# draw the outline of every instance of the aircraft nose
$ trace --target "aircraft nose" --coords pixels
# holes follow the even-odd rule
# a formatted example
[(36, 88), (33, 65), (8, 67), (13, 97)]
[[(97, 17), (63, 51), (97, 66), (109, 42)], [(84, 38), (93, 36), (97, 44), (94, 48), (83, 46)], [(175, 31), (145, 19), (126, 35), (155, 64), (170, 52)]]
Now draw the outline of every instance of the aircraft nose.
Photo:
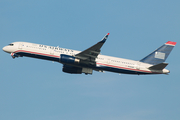
[(3, 47), (2, 50), (5, 51), (5, 47)]
[(4, 52), (7, 52), (7, 47), (6, 46), (2, 48)]

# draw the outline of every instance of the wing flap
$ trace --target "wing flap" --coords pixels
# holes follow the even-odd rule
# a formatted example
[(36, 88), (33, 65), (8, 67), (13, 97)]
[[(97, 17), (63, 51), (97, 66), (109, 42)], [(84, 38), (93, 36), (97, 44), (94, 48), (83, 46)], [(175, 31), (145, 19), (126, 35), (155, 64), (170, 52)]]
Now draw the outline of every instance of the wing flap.
[(96, 56), (89, 54), (83, 54), (87, 57), (96, 58)]

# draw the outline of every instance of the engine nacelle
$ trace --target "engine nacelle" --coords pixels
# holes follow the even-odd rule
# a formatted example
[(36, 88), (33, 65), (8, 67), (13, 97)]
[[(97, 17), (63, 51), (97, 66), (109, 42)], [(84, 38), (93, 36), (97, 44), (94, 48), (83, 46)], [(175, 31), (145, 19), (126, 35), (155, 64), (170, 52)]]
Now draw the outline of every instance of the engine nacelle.
[(67, 55), (63, 54), (61, 54), (60, 57), (60, 62), (62, 63), (73, 64), (74, 63), (79, 64), (80, 60), (72, 56)]
[(64, 65), (62, 71), (68, 73), (74, 74), (78, 74), (85, 73), (87, 75), (88, 74), (92, 74), (93, 71), (92, 68), (86, 68), (76, 67), (68, 65)]
[(20, 57), (15, 53), (11, 53), (12, 58), (14, 59), (16, 57)]
[[(63, 65), (64, 64), (62, 71), (68, 73), (75, 74), (79, 74), (83, 73), (88, 74), (92, 74), (93, 69), (91, 68), (89, 68), (88, 64), (86, 62), (82, 62), (82, 60), (80, 64), (80, 59), (78, 59), (73, 56), (65, 55), (66, 54), (61, 54), (60, 57), (60, 61)], [(75, 66), (79, 66), (80, 67), (75, 67)], [(92, 66), (91, 63), (90, 65)]]
[(70, 66), (68, 65), (64, 65), (62, 71), (67, 73), (76, 74), (81, 74), (82, 72), (82, 68)]

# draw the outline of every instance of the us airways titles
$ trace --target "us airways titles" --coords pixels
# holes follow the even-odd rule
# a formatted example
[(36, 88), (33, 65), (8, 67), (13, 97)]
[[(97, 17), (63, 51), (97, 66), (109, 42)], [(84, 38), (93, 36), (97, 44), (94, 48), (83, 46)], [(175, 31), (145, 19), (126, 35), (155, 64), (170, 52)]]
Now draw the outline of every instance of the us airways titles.
[(41, 45), (40, 43), (39, 47), (47, 49), (49, 48), (50, 49), (58, 50), (70, 52), (75, 52), (72, 50), (63, 48), (50, 46), (45, 45)]

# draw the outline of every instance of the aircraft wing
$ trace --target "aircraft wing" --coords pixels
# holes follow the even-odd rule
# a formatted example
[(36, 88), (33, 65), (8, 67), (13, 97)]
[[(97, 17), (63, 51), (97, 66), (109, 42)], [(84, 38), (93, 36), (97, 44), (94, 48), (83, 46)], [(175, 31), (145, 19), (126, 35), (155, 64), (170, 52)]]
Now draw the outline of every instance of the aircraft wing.
[(91, 47), (75, 55), (75, 57), (76, 57), (83, 60), (91, 61), (95, 61), (95, 60), (100, 53), (101, 50), (100, 50), (103, 45), (107, 39), (109, 35), (109, 34), (110, 33), (106, 34), (104, 38), (99, 42)]

